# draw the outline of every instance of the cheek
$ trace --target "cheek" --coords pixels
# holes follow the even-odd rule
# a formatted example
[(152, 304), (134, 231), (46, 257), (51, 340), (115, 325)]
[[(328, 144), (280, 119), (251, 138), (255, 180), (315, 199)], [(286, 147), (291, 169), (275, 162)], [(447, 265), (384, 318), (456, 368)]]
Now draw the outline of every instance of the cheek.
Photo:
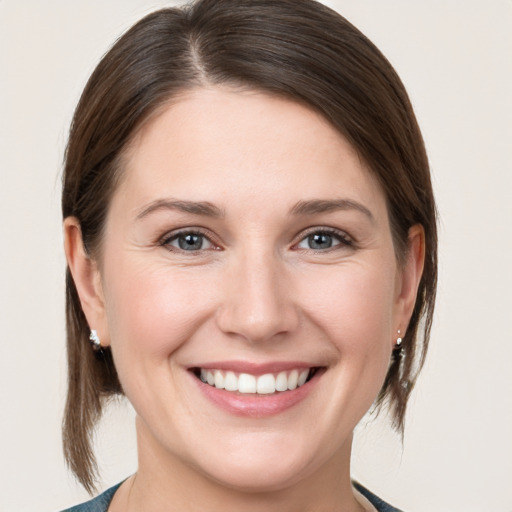
[(389, 341), (392, 331), (392, 319), (395, 290), (395, 264), (384, 261), (380, 261), (374, 264), (354, 263), (342, 265), (338, 268), (321, 269), (314, 278), (314, 291), (304, 283), (300, 294), (307, 303), (305, 310), (309, 312), (311, 319), (329, 334), (329, 338), (339, 351), (345, 354), (357, 354), (370, 357), (377, 354), (387, 358), (390, 347)]
[(132, 262), (119, 265), (110, 272), (106, 294), (107, 312), (112, 348), (116, 357), (116, 366), (126, 362), (132, 365), (142, 365), (145, 360), (164, 363), (170, 355), (186, 342), (208, 314), (213, 299), (204, 292), (213, 287), (206, 286), (204, 277), (185, 269), (178, 269), (159, 264), (151, 266)]

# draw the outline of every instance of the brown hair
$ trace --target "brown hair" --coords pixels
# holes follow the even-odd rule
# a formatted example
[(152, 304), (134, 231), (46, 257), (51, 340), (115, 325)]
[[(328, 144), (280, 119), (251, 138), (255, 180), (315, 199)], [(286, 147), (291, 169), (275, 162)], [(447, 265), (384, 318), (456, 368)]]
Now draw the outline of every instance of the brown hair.
[[(410, 392), (424, 361), (432, 322), (437, 276), (437, 248), (436, 213), (427, 158), (421, 134), (405, 89), (389, 62), (367, 38), (340, 15), (313, 0), (200, 0), (184, 7), (164, 9), (146, 16), (121, 37), (103, 58), (88, 81), (74, 115), (65, 158), (62, 204), (63, 217), (74, 216), (80, 223), (84, 246), (89, 255), (97, 258), (101, 249), (102, 230), (111, 198), (121, 173), (123, 152), (143, 122), (169, 99), (187, 89), (207, 84), (226, 84), (254, 89), (289, 98), (307, 105), (322, 114), (355, 148), (379, 181), (386, 196), (398, 262), (402, 262), (406, 253), (409, 227), (420, 223), (425, 231), (426, 260), (415, 306), (403, 343), (404, 357), (394, 357), (377, 400), (378, 405), (389, 403), (395, 428), (403, 432), (405, 410)], [(66, 276), (67, 304), (68, 393), (63, 426), (63, 437), (65, 456), (72, 470), (87, 490), (93, 491), (97, 470), (91, 446), (92, 431), (101, 414), (105, 399), (122, 392), (110, 350), (93, 353), (88, 340), (89, 330), (69, 268)]]

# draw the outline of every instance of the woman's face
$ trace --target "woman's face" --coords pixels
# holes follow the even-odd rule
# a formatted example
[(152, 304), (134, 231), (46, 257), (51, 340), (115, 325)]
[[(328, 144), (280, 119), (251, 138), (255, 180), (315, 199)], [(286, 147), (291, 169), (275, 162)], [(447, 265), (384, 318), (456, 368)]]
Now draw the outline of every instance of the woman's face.
[(115, 193), (107, 217), (97, 290), (104, 312), (88, 314), (89, 320), (112, 349), (121, 384), (138, 415), (139, 454), (142, 462), (149, 452), (162, 466), (178, 464), (226, 485), (248, 489), (277, 489), (317, 473), (349, 456), (352, 430), (374, 400), (385, 378), (396, 333), (404, 319), (404, 283), (396, 261), (383, 191), (347, 142), (319, 115), (299, 104), (255, 92), (207, 87), (187, 93), (147, 123), (127, 152), (123, 179)]

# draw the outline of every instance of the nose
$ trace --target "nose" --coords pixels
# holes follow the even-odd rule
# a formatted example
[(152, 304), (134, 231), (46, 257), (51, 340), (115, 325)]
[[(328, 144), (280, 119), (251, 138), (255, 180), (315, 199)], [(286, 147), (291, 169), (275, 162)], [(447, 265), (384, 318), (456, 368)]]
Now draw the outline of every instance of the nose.
[(242, 338), (248, 342), (265, 342), (290, 333), (295, 330), (299, 322), (298, 309), (293, 299), (292, 276), (279, 257), (271, 254), (245, 254), (233, 258), (222, 284), (222, 303), (217, 311), (217, 324), (222, 331), (230, 335)]

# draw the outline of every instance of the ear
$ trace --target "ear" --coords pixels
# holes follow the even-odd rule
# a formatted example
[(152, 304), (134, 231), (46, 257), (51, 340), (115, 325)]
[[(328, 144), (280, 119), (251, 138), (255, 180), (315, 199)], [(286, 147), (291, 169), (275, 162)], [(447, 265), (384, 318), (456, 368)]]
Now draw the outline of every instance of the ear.
[(413, 226), (409, 229), (407, 254), (403, 266), (399, 272), (397, 283), (397, 294), (395, 306), (395, 332), (400, 329), (403, 337), (407, 328), (416, 302), (417, 292), (423, 271), (425, 255), (425, 235), (423, 227), (419, 224)]
[(109, 346), (109, 341), (108, 329), (103, 292), (101, 282), (101, 278), (97, 263), (91, 256), (86, 253), (82, 238), (80, 223), (75, 217), (67, 217), (64, 221), (64, 245), (67, 262), (69, 268), (78, 293), (82, 309), (85, 315), (90, 328), (97, 331), (102, 346)]

